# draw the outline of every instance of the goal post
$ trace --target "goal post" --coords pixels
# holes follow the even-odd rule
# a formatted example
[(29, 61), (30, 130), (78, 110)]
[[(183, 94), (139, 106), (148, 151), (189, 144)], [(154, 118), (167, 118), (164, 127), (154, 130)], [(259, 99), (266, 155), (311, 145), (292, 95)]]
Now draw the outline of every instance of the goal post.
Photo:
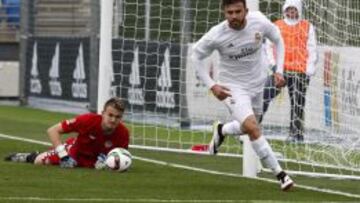
[(113, 25), (113, 0), (101, 0), (100, 8), (100, 30), (99, 57), (99, 61), (98, 76), (99, 74), (98, 83), (98, 93), (97, 108), (97, 112), (100, 113), (103, 111), (103, 107), (105, 103), (110, 97), (111, 88), (110, 88), (113, 75), (112, 74), (113, 70), (112, 59), (112, 41), (113, 33), (112, 35)]
[[(203, 83), (196, 76), (192, 63), (189, 59), (192, 44), (214, 25), (222, 21), (223, 17), (220, 1), (208, 1), (142, 0), (134, 1), (116, 0), (112, 1), (102, 0), (102, 10), (101, 19), (105, 23), (101, 25), (98, 107), (112, 94), (123, 98), (127, 105), (127, 110), (124, 118), (130, 125), (133, 134), (131, 144), (135, 147), (172, 151), (195, 152), (191, 149), (196, 145), (206, 145), (211, 139), (211, 123), (215, 120), (230, 121), (229, 113), (225, 107), (211, 95)], [(360, 53), (360, 33), (355, 29), (360, 27), (357, 23), (360, 18), (360, 4), (355, 1), (345, 3), (334, 0), (303, 0), (303, 15), (315, 25), (317, 36), (319, 61), (316, 66), (317, 71), (308, 88), (305, 110), (305, 142), (301, 144), (292, 144), (285, 141), (289, 131), (289, 101), (286, 88), (272, 103), (262, 125), (262, 130), (285, 169), (291, 173), (307, 175), (320, 174), (322, 176), (360, 179), (360, 147), (360, 107), (358, 102), (360, 75), (358, 59), (350, 56)], [(254, 9), (258, 8), (269, 17), (276, 16), (281, 17), (284, 0), (259, 0), (248, 6)], [(232, 156), (242, 155), (246, 146), (239, 145), (239, 140), (229, 137), (221, 148), (221, 153)], [(205, 61), (209, 72), (216, 78), (218, 55), (216, 52)]]

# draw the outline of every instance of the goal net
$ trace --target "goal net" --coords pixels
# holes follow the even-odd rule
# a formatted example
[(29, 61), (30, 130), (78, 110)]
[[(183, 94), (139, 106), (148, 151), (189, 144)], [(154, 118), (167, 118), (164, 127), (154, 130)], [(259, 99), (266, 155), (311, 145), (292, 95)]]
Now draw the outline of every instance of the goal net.
[[(210, 141), (212, 122), (216, 120), (231, 121), (228, 110), (210, 94), (206, 87), (196, 76), (192, 62), (189, 60), (192, 44), (214, 25), (223, 20), (221, 1), (187, 0), (178, 1), (174, 0), (117, 0), (111, 1), (105, 0), (109, 5), (109, 10), (100, 17), (111, 22), (110, 26), (101, 28), (100, 44), (105, 43), (100, 55), (99, 105), (111, 95), (121, 96), (126, 102), (128, 110), (124, 119), (131, 124), (132, 142), (134, 146), (164, 150), (197, 151), (206, 150), (206, 144)], [(289, 100), (286, 87), (282, 92), (271, 104), (262, 124), (263, 133), (269, 141), (285, 169), (293, 173), (306, 174), (316, 174), (338, 177), (360, 178), (360, 108), (359, 104), (360, 78), (359, 64), (356, 55), (360, 55), (360, 3), (355, 0), (342, 1), (330, 0), (303, 0), (303, 16), (311, 21), (316, 28), (318, 48), (318, 59), (315, 76), (311, 79), (306, 96), (305, 115), (305, 143), (287, 143), (286, 139), (289, 133), (290, 113)], [(250, 10), (262, 10), (269, 18), (282, 16), (281, 10), (284, 0), (260, 0), (258, 1), (248, 1)], [(228, 138), (221, 148), (221, 152), (228, 155), (242, 156), (242, 147), (238, 139)], [(218, 55), (215, 53), (205, 61), (210, 74), (216, 79)], [(106, 60), (112, 60), (110, 66), (106, 64)], [(105, 38), (106, 33), (112, 33), (112, 36)]]

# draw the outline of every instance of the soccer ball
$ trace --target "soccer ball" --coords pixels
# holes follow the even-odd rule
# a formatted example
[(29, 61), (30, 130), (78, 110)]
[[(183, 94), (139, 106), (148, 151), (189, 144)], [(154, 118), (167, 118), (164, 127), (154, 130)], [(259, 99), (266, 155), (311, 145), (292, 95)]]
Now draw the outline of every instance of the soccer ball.
[(112, 170), (118, 171), (121, 172), (126, 171), (130, 166), (132, 162), (132, 156), (130, 153), (130, 152), (123, 148), (114, 148), (108, 153), (105, 162), (108, 168), (109, 168)]

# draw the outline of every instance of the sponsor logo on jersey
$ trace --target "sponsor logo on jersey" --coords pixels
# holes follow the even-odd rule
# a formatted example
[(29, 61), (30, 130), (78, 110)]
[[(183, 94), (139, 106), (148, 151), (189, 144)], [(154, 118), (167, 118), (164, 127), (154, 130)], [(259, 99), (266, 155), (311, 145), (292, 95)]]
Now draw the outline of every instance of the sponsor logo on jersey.
[(233, 55), (228, 55), (229, 59), (235, 60), (239, 60), (243, 58), (254, 54), (260, 49), (261, 45), (262, 44), (249, 43), (239, 48), (240, 52), (240, 53)]

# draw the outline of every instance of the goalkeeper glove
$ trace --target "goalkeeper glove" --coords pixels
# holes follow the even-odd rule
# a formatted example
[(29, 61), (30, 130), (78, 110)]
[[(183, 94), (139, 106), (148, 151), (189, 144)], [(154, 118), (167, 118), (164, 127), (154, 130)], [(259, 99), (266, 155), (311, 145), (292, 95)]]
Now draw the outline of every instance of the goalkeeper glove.
[(102, 153), (98, 155), (97, 160), (95, 164), (95, 169), (99, 170), (106, 169), (107, 167), (106, 162), (105, 164), (106, 156), (106, 155)]
[(60, 145), (55, 148), (55, 152), (56, 152), (60, 159), (60, 167), (65, 168), (73, 168), (78, 165), (77, 164), (76, 160), (69, 156), (67, 151), (65, 145)]
[(77, 161), (73, 159), (73, 158), (69, 156), (67, 156), (63, 157), (60, 161), (60, 167), (63, 168), (73, 168), (77, 166)]

